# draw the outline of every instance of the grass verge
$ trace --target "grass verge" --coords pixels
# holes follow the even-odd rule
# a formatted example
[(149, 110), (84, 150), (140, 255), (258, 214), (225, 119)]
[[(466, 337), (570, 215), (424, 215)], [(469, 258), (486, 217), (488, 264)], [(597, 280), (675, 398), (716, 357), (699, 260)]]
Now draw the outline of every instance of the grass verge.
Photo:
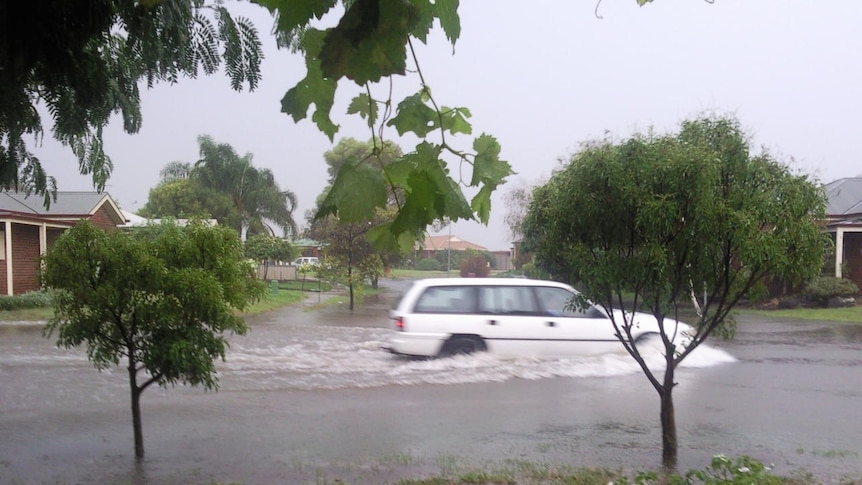
[(853, 306), (855, 307), (837, 308), (802, 308), (782, 310), (765, 310), (739, 309), (739, 315), (754, 315), (770, 317), (798, 319), (848, 323), (862, 323), (862, 306)]
[(286, 306), (295, 304), (306, 298), (308, 294), (304, 292), (296, 290), (290, 290), (280, 289), (275, 294), (268, 292), (264, 298), (248, 307), (243, 314), (248, 315), (262, 313), (274, 310)]
[(39, 308), (29, 308), (0, 311), (0, 321), (46, 321), (53, 316), (53, 307), (41, 307)]

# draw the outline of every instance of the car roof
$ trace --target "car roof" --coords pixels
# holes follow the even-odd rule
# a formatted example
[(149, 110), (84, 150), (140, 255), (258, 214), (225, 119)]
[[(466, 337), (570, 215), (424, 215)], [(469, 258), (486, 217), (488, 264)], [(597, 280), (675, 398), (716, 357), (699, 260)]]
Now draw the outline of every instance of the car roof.
[(467, 278), (457, 277), (455, 278), (431, 278), (416, 280), (415, 284), (423, 287), (440, 286), (552, 286), (564, 288), (570, 288), (570, 286), (564, 283), (548, 280), (543, 280), (520, 278)]

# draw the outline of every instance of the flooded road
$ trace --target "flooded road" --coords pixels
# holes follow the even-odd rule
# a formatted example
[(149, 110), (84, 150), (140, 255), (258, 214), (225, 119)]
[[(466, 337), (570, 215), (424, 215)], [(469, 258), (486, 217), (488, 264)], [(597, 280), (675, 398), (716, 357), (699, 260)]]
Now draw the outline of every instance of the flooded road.
[[(220, 364), (221, 391), (208, 393), (196, 388), (147, 389), (142, 400), (146, 460), (135, 464), (126, 373), (121, 369), (97, 373), (81, 350), (59, 350), (33, 325), (0, 325), (0, 483), (317, 483), (339, 479), (349, 483), (376, 483), (513, 459), (577, 465), (656, 469), (661, 458), (657, 395), (630, 358), (622, 352), (599, 357), (554, 360), (502, 359), (481, 355), (426, 361), (399, 359), (379, 350), (388, 337), (386, 313), (393, 295), (373, 297), (354, 315), (336, 307), (310, 311), (295, 307), (251, 318), (249, 335), (233, 338), (226, 362)], [(703, 467), (713, 454), (749, 455), (775, 465), (776, 473), (789, 475), (803, 469), (834, 484), (845, 477), (862, 478), (862, 326), (749, 318), (742, 321), (735, 341), (716, 341), (694, 353), (679, 371), (675, 397), (680, 448), (680, 468)]]

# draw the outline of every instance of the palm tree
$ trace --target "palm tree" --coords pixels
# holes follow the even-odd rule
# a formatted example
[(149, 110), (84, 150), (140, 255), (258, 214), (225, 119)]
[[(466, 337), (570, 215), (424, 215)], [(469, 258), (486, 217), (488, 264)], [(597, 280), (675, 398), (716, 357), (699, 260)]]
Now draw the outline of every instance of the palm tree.
[(252, 154), (248, 153), (240, 157), (229, 144), (216, 144), (209, 136), (202, 135), (198, 137), (201, 158), (193, 167), (191, 173), (192, 179), (203, 186), (229, 196), (239, 217), (239, 227), (235, 227), (240, 233), (243, 241), (248, 231), (259, 232), (267, 231), (274, 235), (270, 222), (282, 228), (285, 234), (292, 235), (298, 231), (293, 215), (297, 202), (296, 195), (288, 190), (281, 190), (270, 169), (256, 169), (252, 163)]
[(190, 178), (192, 169), (192, 165), (187, 162), (173, 161), (164, 166), (160, 172), (161, 183), (169, 182), (179, 180), (186, 180)]

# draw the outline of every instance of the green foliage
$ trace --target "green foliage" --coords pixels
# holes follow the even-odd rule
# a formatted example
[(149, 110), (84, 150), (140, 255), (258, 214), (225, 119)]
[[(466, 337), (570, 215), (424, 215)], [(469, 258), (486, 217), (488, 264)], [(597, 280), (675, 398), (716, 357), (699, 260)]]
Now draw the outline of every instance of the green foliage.
[[(484, 223), (489, 220), (491, 192), (512, 172), (508, 163), (499, 159), (500, 147), (493, 137), (486, 135), (476, 137), (469, 152), (457, 147), (458, 136), (471, 136), (470, 112), (467, 108), (439, 106), (423, 79), (420, 66), (412, 48), (407, 51), (414, 39), (424, 43), (434, 22), (438, 21), (448, 39), (454, 44), (461, 32), (456, 1), (393, 0), (345, 2), (345, 13), (336, 26), (325, 30), (305, 27), (310, 20), (324, 16), (336, 4), (331, 1), (308, 2), (301, 10), (305, 19), (286, 1), (258, 0), (281, 18), (290, 18), (290, 22), (279, 22), (279, 33), (300, 38), (295, 46), (304, 52), (307, 72), (305, 78), (287, 92), (282, 101), (282, 110), (298, 122), (306, 118), (313, 105), (312, 121), (332, 140), (339, 129), (330, 117), (339, 80), (346, 77), (364, 89), (348, 103), (347, 112), (362, 117), (369, 126), (376, 150), (386, 146), (384, 131), (393, 127), (399, 135), (412, 134), (420, 139), (414, 150), (389, 165), (366, 171), (374, 161), (369, 159), (341, 166), (317, 212), (317, 219), (333, 214), (345, 222), (363, 222), (393, 201), (398, 209), (395, 219), (383, 223), (370, 235), (379, 247), (398, 247), (407, 252), (427, 226), (437, 219), (476, 219)], [(411, 70), (419, 86), (414, 94), (399, 101), (392, 99), (390, 88), (381, 86), (382, 96), (377, 97), (372, 90), (374, 83), (394, 74), (405, 75)], [(460, 185), (476, 188), (476, 194), (468, 202)], [(457, 164), (457, 179), (450, 174), (450, 163)], [(438, 143), (428, 139), (432, 133), (439, 133)]]
[(138, 212), (140, 216), (152, 219), (171, 218), (183, 219), (196, 218), (205, 219), (214, 218), (221, 224), (233, 227), (239, 224), (239, 217), (236, 213), (229, 197), (225, 194), (221, 194), (195, 183), (190, 178), (164, 181), (150, 190), (147, 202)]
[(198, 140), (200, 147), (200, 160), (195, 163), (190, 175), (191, 180), (203, 187), (227, 196), (231, 200), (235, 213), (239, 215), (239, 225), (233, 227), (241, 233), (246, 229), (254, 233), (274, 231), (267, 225), (268, 221), (274, 222), (288, 235), (296, 234), (297, 227), (292, 213), (297, 203), (296, 195), (288, 190), (282, 190), (269, 169), (257, 169), (252, 162), (252, 154), (248, 153), (240, 157), (230, 145), (217, 143), (207, 136), (199, 136)]
[(859, 289), (857, 285), (850, 280), (841, 278), (818, 276), (810, 281), (805, 287), (802, 294), (809, 300), (816, 303), (819, 306), (824, 307), (828, 305), (830, 299), (837, 297), (851, 297), (859, 294)]
[(287, 240), (266, 234), (255, 234), (248, 237), (244, 244), (244, 256), (258, 261), (265, 260), (269, 262), (286, 261), (290, 261), (299, 255), (299, 250)]
[(257, 31), (247, 18), (234, 18), (220, 2), (207, 3), (201, 0), (165, 0), (154, 2), (121, 2), (106, 0), (87, 0), (78, 2), (4, 2), (0, 8), (0, 18), (17, 20), (13, 23), (4, 22), (8, 35), (0, 36), (0, 114), (0, 187), (7, 189), (18, 187), (44, 195), (48, 204), (57, 182), (45, 172), (39, 160), (30, 153), (24, 137), (32, 135), (37, 144), (45, 131), (36, 107), (40, 104), (46, 107), (52, 120), (54, 138), (69, 147), (78, 160), (81, 173), (91, 175), (97, 190), (103, 190), (113, 167), (103, 145), (102, 134), (113, 114), (120, 113), (125, 132), (136, 133), (142, 124), (138, 83), (176, 82), (183, 76), (195, 78), (201, 72), (208, 75), (216, 72), (223, 61), (233, 89), (256, 88), (260, 79), (260, 64), (263, 54)]
[(171, 217), (180, 218), (197, 217), (214, 218), (221, 224), (235, 229), (239, 233), (273, 234), (269, 223), (275, 223), (287, 234), (295, 234), (297, 228), (293, 215), (297, 202), (295, 194), (288, 190), (282, 190), (269, 169), (257, 169), (252, 163), (252, 153), (240, 157), (230, 145), (217, 143), (207, 136), (200, 136), (198, 140), (200, 147), (200, 159), (193, 166), (187, 163), (171, 162), (161, 170), (162, 182), (150, 191), (149, 199), (140, 212), (143, 217), (158, 218)]
[(487, 264), (493, 264), (494, 258), (488, 251), (478, 251), (473, 249), (457, 250), (450, 251), (444, 248), (440, 248), (432, 257), (441, 263), (441, 268), (445, 269), (448, 265), (449, 268), (460, 268), (463, 263), (467, 260), (476, 257), (483, 258)]
[(54, 292), (42, 290), (30, 292), (19, 295), (0, 295), (0, 311), (6, 311), (22, 309), (37, 308), (46, 308), (51, 307), (54, 303)]
[[(617, 143), (606, 140), (587, 144), (546, 184), (535, 189), (523, 227), (525, 238), (522, 250), (533, 252), (537, 265), (549, 271), (553, 276), (584, 287), (583, 297), (607, 309), (617, 334), (628, 352), (637, 360), (662, 399), (663, 414), (673, 416), (671, 394), (675, 367), (714, 331), (729, 337), (733, 332), (732, 308), (744, 297), (752, 294), (767, 276), (794, 284), (816, 275), (820, 269), (825, 242), (819, 223), (825, 215), (825, 197), (821, 188), (806, 176), (795, 175), (765, 152), (753, 156), (737, 119), (709, 117), (684, 122), (678, 135), (639, 134)], [(633, 314), (611, 312), (620, 309), (629, 294), (634, 296), (631, 308), (647, 308), (660, 323), (666, 359), (663, 379), (655, 377), (632, 342)], [(676, 325), (665, 325), (665, 317), (678, 315), (682, 304), (702, 295), (696, 333), (684, 344), (673, 344)], [(676, 458), (675, 423), (663, 422), (665, 460)]]
[(107, 233), (84, 220), (63, 233), (44, 258), (43, 283), (56, 291), (54, 315), (44, 330), (47, 337), (57, 334), (57, 345), (68, 348), (84, 345), (89, 359), (101, 370), (126, 362), (128, 366), (135, 428), (136, 456), (143, 456), (138, 400), (141, 392), (153, 383), (164, 387), (181, 383), (213, 389), (218, 387), (215, 359), (224, 359), (227, 333), (245, 334), (246, 325), (235, 313), (265, 294), (265, 284), (255, 278), (254, 267), (242, 259), (242, 246), (235, 232), (222, 226), (210, 227), (195, 222), (183, 228), (167, 222), (130, 233), (115, 231)]
[(467, 257), (460, 265), (460, 275), (463, 277), (473, 276), (478, 277), (487, 277), (490, 272), (490, 268), (489, 263), (486, 258), (476, 255), (478, 256)]
[(783, 478), (772, 475), (769, 468), (759, 461), (747, 456), (740, 457), (733, 460), (723, 455), (715, 455), (710, 464), (705, 470), (694, 470), (686, 473), (684, 481), (678, 483), (693, 484), (701, 483), (705, 485), (780, 485), (786, 482)]
[(425, 258), (418, 261), (416, 265), (416, 269), (422, 271), (439, 271), (442, 267), (441, 263), (438, 260), (430, 258)]

